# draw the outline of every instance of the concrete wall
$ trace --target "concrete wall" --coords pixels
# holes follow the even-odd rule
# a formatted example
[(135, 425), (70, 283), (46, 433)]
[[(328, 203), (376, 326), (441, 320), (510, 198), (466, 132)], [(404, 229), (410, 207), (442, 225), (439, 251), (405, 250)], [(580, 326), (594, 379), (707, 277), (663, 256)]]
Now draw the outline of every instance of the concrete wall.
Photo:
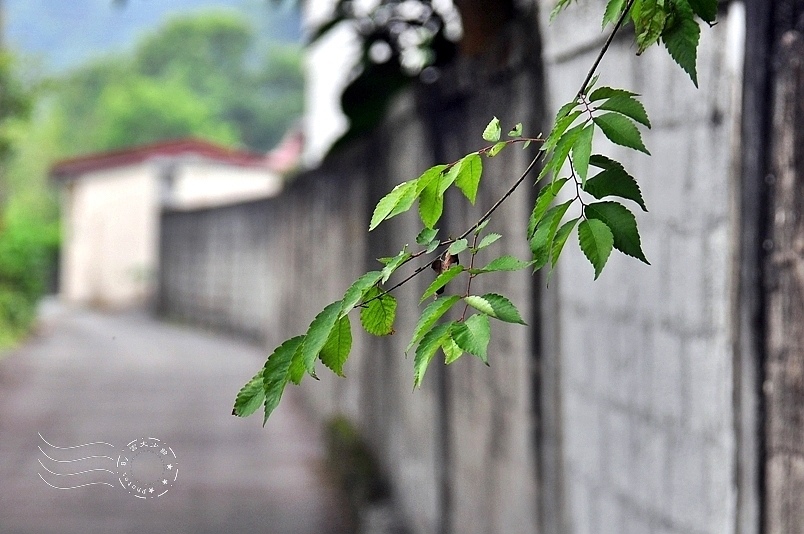
[[(620, 255), (613, 257), (599, 281), (572, 238), (550, 287), (523, 272), (478, 281), (477, 291), (497, 291), (512, 296), (531, 327), (494, 324), (489, 369), (468, 357), (447, 368), (433, 364), (421, 390), (411, 394), (412, 360), (402, 354), (416, 319), (417, 298), (433, 276), (426, 274), (399, 290), (398, 334), (381, 339), (359, 335), (343, 380), (322, 371), (322, 381), (307, 380), (302, 386), (320, 417), (344, 412), (362, 429), (391, 478), (398, 507), (413, 533), (459, 532), (642, 533), (687, 534), (736, 532), (737, 502), (731, 325), (735, 178), (732, 159), (736, 151), (743, 17), (736, 3), (713, 29), (703, 29), (698, 90), (659, 48), (635, 59), (631, 40), (617, 40), (603, 64), (603, 84), (619, 85), (642, 93), (654, 127), (645, 137), (652, 159), (597, 143), (639, 178), (650, 213), (637, 214), (650, 267)], [(414, 214), (399, 216), (366, 235), (371, 206), (395, 184), (415, 177), (435, 162), (449, 162), (482, 145), (479, 134), (493, 114), (507, 125), (522, 120), (530, 132), (541, 131), (560, 103), (573, 97), (602, 42), (598, 25), (604, 2), (577, 3), (553, 25), (523, 16), (482, 57), (462, 60), (434, 83), (401, 96), (382, 129), (293, 183), (278, 199), (192, 213), (167, 213), (163, 220), (162, 310), (166, 314), (251, 334), (273, 345), (304, 330), (317, 312), (341, 295), (353, 279), (411, 241), (420, 228)], [(530, 153), (515, 149), (485, 163), (484, 190), (475, 208), (451, 197), (440, 229), (446, 235), (457, 235), (489, 207), (526, 166)], [(504, 205), (489, 228), (509, 238), (488, 253), (529, 255), (522, 236), (535, 191), (525, 186)]]

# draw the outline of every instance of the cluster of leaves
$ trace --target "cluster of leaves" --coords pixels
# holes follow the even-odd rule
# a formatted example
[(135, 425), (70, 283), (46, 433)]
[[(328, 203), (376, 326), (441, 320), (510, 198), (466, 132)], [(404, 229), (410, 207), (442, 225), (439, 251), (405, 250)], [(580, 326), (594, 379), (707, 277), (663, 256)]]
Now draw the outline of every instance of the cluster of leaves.
[[(639, 186), (620, 162), (592, 152), (596, 130), (615, 144), (649, 155), (638, 126), (652, 127), (645, 109), (634, 92), (605, 86), (597, 87), (596, 67), (629, 13), (635, 24), (640, 52), (662, 37), (672, 56), (697, 84), (694, 61), (698, 32), (692, 44), (692, 63), (673, 52), (674, 32), (687, 32), (685, 19), (697, 27), (692, 13), (712, 23), (717, 0), (609, 0), (603, 26), (612, 21), (615, 27), (576, 96), (559, 110), (550, 134), (544, 139), (522, 137), (522, 124), (517, 124), (503, 141), (500, 121), (495, 117), (483, 131), (483, 138), (491, 144), (447, 165), (435, 165), (417, 178), (398, 185), (378, 202), (369, 225), (369, 232), (388, 219), (410, 210), (416, 203), (423, 228), (415, 240), (420, 249), (412, 253), (406, 247), (395, 256), (381, 259), (384, 268), (364, 274), (347, 290), (342, 299), (329, 305), (313, 320), (305, 334), (290, 339), (277, 348), (259, 372), (239, 391), (232, 414), (245, 417), (263, 406), (265, 421), (278, 404), (287, 382), (298, 384), (306, 373), (315, 377), (317, 359), (341, 377), (353, 340), (348, 314), (353, 309), (360, 309), (360, 322), (368, 333), (379, 336), (392, 335), (397, 303), (391, 292), (431, 266), (438, 274), (421, 296), (421, 302), (436, 297), (421, 313), (406, 351), (414, 350), (414, 387), (420, 386), (428, 366), (440, 349), (449, 365), (468, 352), (488, 364), (488, 347), (491, 335), (490, 319), (519, 324), (525, 324), (514, 304), (505, 296), (495, 293), (476, 295), (471, 292), (472, 281), (477, 276), (532, 267), (534, 272), (548, 265), (552, 272), (570, 234), (577, 229), (580, 248), (593, 266), (597, 279), (614, 249), (647, 263), (633, 213), (619, 199), (630, 201), (647, 211)], [(522, 144), (525, 148), (534, 141), (542, 144), (534, 160), (509, 189), (474, 225), (456, 238), (439, 239), (436, 226), (442, 215), (445, 194), (453, 185), (474, 205), (482, 178), (484, 157), (493, 158), (509, 145)], [(544, 164), (534, 183), (550, 178), (538, 195), (525, 231), (532, 255), (529, 262), (504, 254), (478, 269), (475, 265), (476, 253), (499, 240), (501, 235), (483, 232), (494, 211), (519, 187), (539, 159)], [(416, 258), (438, 252), (436, 259), (420, 265), (408, 276), (386, 290), (385, 284), (398, 269)], [(467, 282), (460, 294), (445, 295), (445, 286), (463, 274)], [(464, 310), (456, 320), (441, 320), (460, 301)], [(555, 203), (566, 184), (575, 185), (567, 200)], [(581, 208), (577, 216), (564, 220), (573, 204)], [(458, 254), (471, 255), (468, 265), (458, 262)], [(559, 0), (558, 11), (571, 0)]]

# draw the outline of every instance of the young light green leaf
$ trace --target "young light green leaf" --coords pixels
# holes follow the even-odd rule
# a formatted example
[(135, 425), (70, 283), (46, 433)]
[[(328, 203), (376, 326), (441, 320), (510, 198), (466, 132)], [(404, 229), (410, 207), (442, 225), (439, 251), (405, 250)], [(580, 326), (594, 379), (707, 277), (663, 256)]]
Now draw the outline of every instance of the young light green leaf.
[(643, 144), (641, 135), (633, 122), (624, 116), (617, 113), (610, 112), (597, 116), (593, 119), (607, 138), (616, 144), (634, 149), (650, 155), (650, 153)]
[(488, 293), (481, 296), (471, 295), (463, 298), (465, 302), (482, 313), (498, 319), (505, 322), (514, 323), (525, 325), (526, 323), (522, 319), (518, 311), (511, 301), (505, 297), (501, 295), (493, 293)]
[(423, 294), (420, 300), (420, 303), (437, 293), (435, 292), (446, 285), (450, 281), (461, 273), (464, 269), (461, 265), (454, 265), (437, 276), (435, 280), (434, 280)]
[(609, 87), (604, 86), (597, 89), (590, 94), (589, 97), (590, 102), (593, 102), (617, 96), (621, 96), (632, 97), (638, 96), (637, 94), (623, 89), (617, 89)]
[(350, 322), (348, 315), (340, 318), (336, 323), (321, 351), (320, 356), (321, 361), (336, 374), (339, 376), (344, 376), (342, 371), (344, 364), (348, 358), (352, 344), (352, 338)]
[(460, 239), (454, 242), (449, 246), (448, 251), (451, 255), (456, 255), (462, 252), (468, 248), (468, 242), (466, 238)]
[(481, 223), (477, 225), (473, 231), (474, 234), (480, 234), (490, 222), (490, 218), (486, 218), (486, 219), (481, 222)]
[(499, 141), (501, 136), (501, 125), (499, 119), (495, 116), (490, 122), (485, 129), (483, 133), (483, 139), (489, 142), (495, 143)]
[(445, 357), (445, 364), (449, 365), (458, 359), (463, 355), (463, 351), (456, 343), (451, 337), (447, 337), (442, 344), (442, 349), (444, 353)]
[(603, 29), (609, 24), (614, 24), (619, 19), (626, 4), (626, 0), (609, 0), (606, 7), (602, 23)]
[(510, 137), (515, 138), (521, 137), (523, 129), (523, 126), (521, 122), (516, 124), (514, 128), (509, 131), (507, 135)]
[(694, 12), (697, 15), (706, 22), (711, 25), (715, 22), (717, 16), (718, 0), (689, 0), (690, 7)]
[(529, 241), (532, 238), (536, 228), (558, 193), (569, 179), (563, 178), (554, 181), (548, 185), (544, 186), (537, 197), (532, 213), (530, 217), (526, 236)]
[(405, 351), (407, 353), (422, 337), (426, 332), (430, 330), (433, 326), (454, 304), (460, 300), (460, 296), (452, 295), (438, 298), (427, 306), (423, 311), (414, 329), (413, 336)]
[(700, 28), (688, 8), (676, 10), (673, 24), (665, 29), (661, 36), (666, 49), (674, 60), (690, 77), (696, 87), (698, 87), (698, 83), (696, 67), (697, 57), (697, 49), (700, 37)]
[(456, 179), (455, 184), (462, 192), (472, 205), (475, 203), (478, 189), (482, 174), (482, 159), (478, 153), (473, 153), (468, 155), (461, 160), (460, 171)]
[(307, 373), (316, 378), (315, 369), (315, 362), (337, 321), (342, 307), (342, 301), (337, 301), (330, 304), (314, 318), (309, 327), (300, 348), (303, 362)]
[(416, 236), (416, 243), (421, 246), (428, 246), (436, 237), (438, 233), (438, 229), (429, 228), (425, 228)]
[(249, 416), (262, 406), (265, 396), (263, 381), (263, 370), (261, 369), (252, 379), (241, 388), (236, 397), (232, 415), (243, 417)]
[(488, 357), (487, 350), (491, 335), (490, 328), (490, 324), (487, 316), (483, 314), (474, 314), (463, 322), (459, 322), (453, 323), (450, 333), (451, 338), (459, 348), (466, 352), (474, 355), (478, 357), (488, 366)]
[(600, 74), (598, 73), (593, 76), (584, 88), (583, 91), (584, 96), (588, 96), (589, 92), (592, 91), (592, 90), (599, 80)]
[(478, 245), (476, 250), (481, 250), (487, 247), (492, 244), (498, 240), (503, 236), (497, 233), (491, 233), (483, 237), (483, 238)]
[(487, 153), (487, 156), (491, 158), (492, 157), (496, 156), (502, 149), (506, 147), (508, 143), (504, 142), (498, 142), (491, 147)]
[(598, 107), (598, 109), (618, 112), (650, 128), (651, 126), (647, 113), (642, 103), (631, 96), (625, 95), (617, 95), (610, 98)]
[(426, 371), (427, 367), (438, 349), (442, 346), (443, 342), (448, 338), (452, 323), (445, 323), (436, 326), (425, 333), (416, 349), (414, 361), (414, 388), (420, 387)]
[(592, 143), (594, 131), (594, 125), (590, 124), (582, 130), (572, 147), (572, 163), (583, 184), (585, 184), (588, 172), (589, 160), (592, 149)]
[(433, 241), (429, 243), (426, 250), (426, 254), (429, 254), (433, 252), (440, 246), (440, 242), (438, 239), (434, 239)]
[[(264, 392), (265, 396), (263, 425), (279, 403), (285, 387), (289, 379), (295, 378), (292, 370), (294, 359), (304, 340), (304, 336), (297, 336), (286, 341), (276, 348), (266, 362), (263, 371)], [(304, 375), (304, 365), (300, 362), (299, 366), (298, 384)], [(301, 356), (298, 361), (301, 362)]]
[(642, 250), (635, 216), (624, 206), (616, 202), (606, 201), (587, 205), (584, 212), (587, 218), (600, 220), (609, 227), (613, 236), (613, 247), (625, 254), (636, 258), (650, 265)]
[(425, 188), (432, 183), (440, 181), (447, 166), (447, 165), (440, 164), (427, 169), (416, 181), (416, 196), (418, 197)]
[(382, 277), (380, 281), (381, 283), (385, 283), (396, 270), (409, 259), (411, 258), (412, 254), (404, 250), (396, 256), (388, 261), (382, 271)]
[(366, 295), (366, 302), (365, 307), (361, 308), (360, 315), (361, 324), (366, 331), (371, 334), (377, 336), (384, 336), (394, 333), (393, 325), (395, 318), (397, 306), (397, 301), (395, 297), (376, 286), (373, 286)]
[(476, 274), (480, 274), (493, 272), (512, 271), (522, 270), (530, 265), (532, 263), (523, 261), (511, 255), (504, 255), (493, 260), (483, 268), (470, 270)]
[(542, 220), (537, 226), (533, 236), (529, 242), (531, 250), (533, 254), (533, 262), (534, 271), (542, 268), (549, 261), (552, 244), (561, 220), (569, 207), (574, 201), (574, 199), (550, 208)]
[(367, 291), (378, 282), (382, 278), (383, 273), (379, 271), (370, 271), (357, 279), (347, 290), (342, 300), (342, 307), (340, 313), (340, 317), (350, 312), (354, 306), (358, 304), (363, 298)]
[(613, 244), (613, 239), (612, 232), (606, 224), (596, 219), (589, 219), (581, 222), (578, 227), (580, 247), (587, 258), (592, 264), (595, 270), (595, 279), (597, 279), (601, 273), (612, 250)]
[(620, 163), (600, 155), (593, 155), (590, 160), (591, 164), (605, 170), (587, 181), (584, 190), (596, 198), (601, 199), (607, 196), (617, 196), (635, 201), (643, 210), (647, 211), (640, 189), (635, 179), (627, 173)]
[(556, 4), (550, 14), (549, 17), (550, 22), (552, 22), (558, 14), (568, 6), (573, 0), (557, 0)]
[(443, 196), (438, 193), (440, 180), (434, 180), (426, 187), (422, 191), (419, 198), (419, 212), (422, 222), (426, 228), (433, 228), (440, 218), (443, 212)]
[(412, 206), (417, 194), (417, 180), (412, 180), (398, 185), (389, 193), (380, 200), (375, 208), (369, 227), (370, 232), (379, 225), (383, 221), (408, 210)]

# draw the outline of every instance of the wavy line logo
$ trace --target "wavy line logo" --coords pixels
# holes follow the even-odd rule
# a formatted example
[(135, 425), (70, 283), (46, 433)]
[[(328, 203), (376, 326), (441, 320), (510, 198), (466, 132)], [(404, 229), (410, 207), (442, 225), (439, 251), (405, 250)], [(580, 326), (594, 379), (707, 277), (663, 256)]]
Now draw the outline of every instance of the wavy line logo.
[(121, 448), (121, 452), (112, 444), (104, 442), (94, 442), (68, 446), (58, 446), (48, 442), (39, 432), (39, 437), (42, 443), (38, 446), (41, 456), (38, 460), (41, 468), (37, 475), (49, 486), (55, 489), (66, 490), (96, 485), (115, 487), (119, 486), (137, 498), (146, 499), (164, 496), (178, 479), (178, 465), (176, 453), (168, 444), (156, 438), (142, 438), (131, 441)]

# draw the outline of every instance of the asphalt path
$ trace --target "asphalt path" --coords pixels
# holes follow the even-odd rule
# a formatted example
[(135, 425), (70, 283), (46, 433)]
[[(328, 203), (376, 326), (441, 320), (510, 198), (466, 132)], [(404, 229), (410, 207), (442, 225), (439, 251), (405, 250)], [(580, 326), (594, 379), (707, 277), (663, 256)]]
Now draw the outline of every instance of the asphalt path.
[(320, 433), (307, 416), (298, 397), (290, 390), (264, 429), (258, 415), (242, 420), (231, 415), (232, 400), (240, 387), (259, 367), (265, 356), (262, 349), (237, 340), (155, 320), (143, 313), (110, 314), (68, 309), (46, 303), (37, 332), (19, 348), (0, 356), (0, 530), (1, 534), (219, 533), (314, 534), (346, 532), (343, 499), (328, 479)]

